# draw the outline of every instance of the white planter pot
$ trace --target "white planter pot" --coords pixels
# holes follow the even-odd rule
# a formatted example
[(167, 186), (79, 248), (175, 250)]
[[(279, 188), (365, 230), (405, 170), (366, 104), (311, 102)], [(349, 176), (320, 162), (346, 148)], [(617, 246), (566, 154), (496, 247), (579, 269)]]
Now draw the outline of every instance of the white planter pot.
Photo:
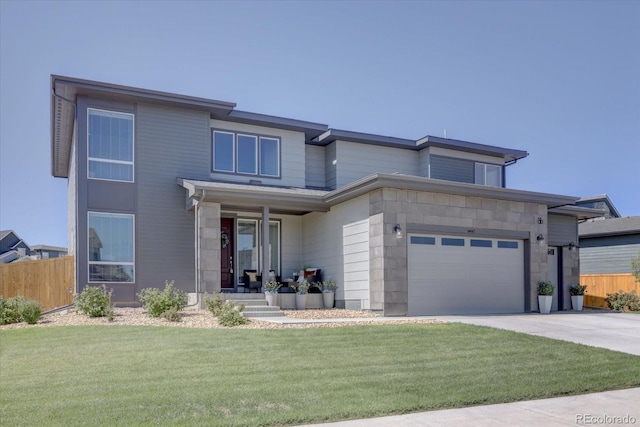
[(538, 300), (539, 312), (543, 314), (550, 314), (553, 299), (553, 295), (538, 295)]
[(268, 306), (277, 306), (278, 304), (278, 294), (276, 293), (269, 293), (265, 292), (265, 298), (267, 302)]
[(307, 294), (296, 294), (296, 309), (298, 310), (302, 310), (306, 309), (306, 306)]
[(324, 308), (326, 309), (330, 309), (334, 307), (334, 301), (335, 293), (333, 292), (323, 292), (323, 300)]
[(572, 295), (571, 298), (572, 307), (574, 311), (582, 311), (583, 307), (584, 297), (584, 295)]

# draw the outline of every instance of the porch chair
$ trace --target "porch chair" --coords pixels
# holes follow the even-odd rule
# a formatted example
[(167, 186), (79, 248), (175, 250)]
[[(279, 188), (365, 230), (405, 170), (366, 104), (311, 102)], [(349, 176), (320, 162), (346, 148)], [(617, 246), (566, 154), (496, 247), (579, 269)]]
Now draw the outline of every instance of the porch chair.
[(262, 288), (262, 278), (258, 275), (257, 270), (244, 270), (243, 274), (244, 292), (248, 292), (250, 293), (253, 288), (256, 292), (260, 293)]

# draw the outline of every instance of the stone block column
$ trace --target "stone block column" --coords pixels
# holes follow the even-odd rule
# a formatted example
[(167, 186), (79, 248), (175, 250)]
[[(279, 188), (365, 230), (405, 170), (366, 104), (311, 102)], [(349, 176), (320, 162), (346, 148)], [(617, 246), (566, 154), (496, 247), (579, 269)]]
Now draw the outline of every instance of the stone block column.
[(221, 256), (220, 227), (220, 203), (200, 202), (197, 208), (197, 256), (196, 265), (198, 266), (197, 277), (199, 281), (199, 292), (212, 294), (210, 293), (220, 292), (221, 288), (220, 261)]

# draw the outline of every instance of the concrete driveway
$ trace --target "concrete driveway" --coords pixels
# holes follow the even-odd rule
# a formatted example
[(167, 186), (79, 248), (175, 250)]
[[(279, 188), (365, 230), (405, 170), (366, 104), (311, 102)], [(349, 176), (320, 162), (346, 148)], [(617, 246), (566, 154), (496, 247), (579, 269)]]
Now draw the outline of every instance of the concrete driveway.
[(493, 327), (503, 329), (604, 348), (636, 355), (640, 355), (640, 314), (628, 313), (618, 313), (605, 311), (588, 310), (581, 312), (558, 312), (547, 314), (534, 313), (507, 315), (492, 315), (440, 316), (436, 318), (446, 321)]

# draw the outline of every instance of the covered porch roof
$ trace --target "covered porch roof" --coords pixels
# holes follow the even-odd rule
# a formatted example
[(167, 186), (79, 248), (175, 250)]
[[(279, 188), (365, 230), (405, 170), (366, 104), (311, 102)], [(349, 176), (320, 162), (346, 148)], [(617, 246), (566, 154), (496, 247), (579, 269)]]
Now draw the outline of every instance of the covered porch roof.
[(602, 210), (575, 206), (578, 197), (460, 183), (400, 174), (374, 174), (332, 191), (287, 187), (282, 187), (215, 181), (206, 181), (178, 178), (177, 183), (187, 190), (188, 201), (185, 209), (190, 210), (200, 201), (219, 202), (223, 209), (231, 210), (262, 211), (262, 206), (269, 206), (271, 213), (302, 215), (311, 212), (328, 212), (331, 207), (378, 189), (389, 188), (488, 198), (513, 201), (545, 204), (551, 213), (574, 216), (580, 219), (594, 218), (602, 215)]
[(226, 210), (240, 210), (261, 212), (264, 205), (268, 205), (271, 213), (301, 215), (311, 212), (329, 212), (330, 206), (324, 202), (324, 197), (328, 191), (297, 188), (274, 187), (261, 185), (231, 183), (215, 181), (203, 181), (178, 178), (178, 184), (187, 190), (187, 210), (192, 210), (198, 201), (220, 203), (222, 208)]

